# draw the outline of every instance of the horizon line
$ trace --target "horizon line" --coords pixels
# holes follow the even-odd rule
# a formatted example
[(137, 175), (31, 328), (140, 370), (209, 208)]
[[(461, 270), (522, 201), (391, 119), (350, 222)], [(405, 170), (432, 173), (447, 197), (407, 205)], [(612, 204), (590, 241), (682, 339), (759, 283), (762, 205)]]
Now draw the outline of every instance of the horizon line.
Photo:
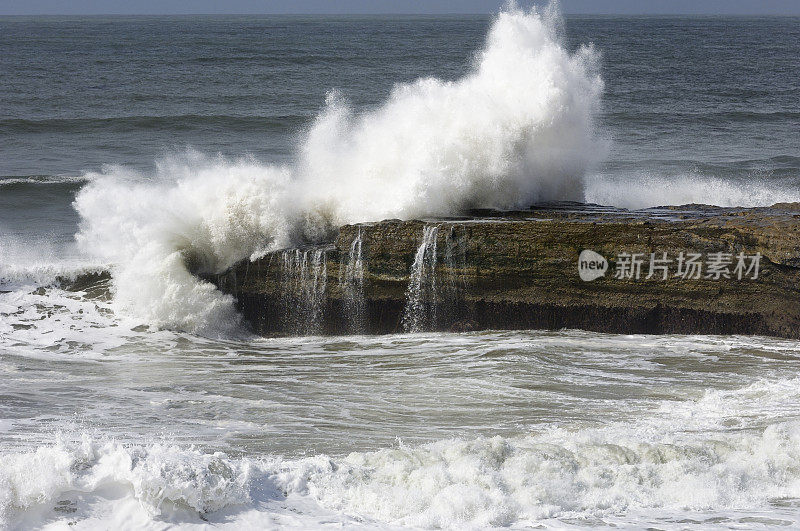
[[(191, 12), (161, 13), (98, 12), (62, 13), (0, 13), (0, 17), (58, 17), (81, 16), (163, 16), (167, 17), (174, 16), (319, 16), (327, 17), (344, 16), (494, 16), (499, 12), (452, 12), (430, 13), (397, 12), (327, 13), (277, 12), (248, 12), (226, 13)], [(608, 12), (568, 12), (562, 14), (566, 16), (647, 16), (658, 17), (681, 16), (714, 16), (747, 17), (795, 17), (800, 16), (800, 10), (795, 13), (752, 13), (748, 12), (738, 13), (699, 12), (650, 13), (646, 12), (634, 13)]]

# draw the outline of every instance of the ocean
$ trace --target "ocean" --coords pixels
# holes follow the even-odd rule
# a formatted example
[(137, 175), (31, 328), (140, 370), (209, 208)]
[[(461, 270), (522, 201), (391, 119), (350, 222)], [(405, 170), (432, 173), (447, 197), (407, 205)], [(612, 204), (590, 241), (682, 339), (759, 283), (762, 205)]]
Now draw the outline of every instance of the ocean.
[(611, 335), (572, 330), (259, 338), (250, 334), (230, 299), (188, 271), (218, 272), (243, 259), (321, 239), (343, 223), (456, 215), (474, 207), (521, 208), (540, 201), (574, 200), (633, 209), (693, 203), (758, 206), (800, 199), (800, 17), (587, 17), (513, 9), (494, 16), (386, 16), (0, 17), (0, 527), (61, 529), (466, 528), (749, 528), (800, 525), (800, 348), (795, 341), (760, 337)]

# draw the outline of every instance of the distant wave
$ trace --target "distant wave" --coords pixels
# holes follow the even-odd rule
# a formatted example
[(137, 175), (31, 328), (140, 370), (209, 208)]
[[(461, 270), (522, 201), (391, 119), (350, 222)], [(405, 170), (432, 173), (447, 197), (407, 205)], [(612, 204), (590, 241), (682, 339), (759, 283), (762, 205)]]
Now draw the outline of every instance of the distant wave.
[(58, 242), (43, 234), (33, 238), (0, 233), (0, 291), (15, 290), (20, 287), (41, 286), (59, 286), (66, 287), (76, 283), (80, 284), (91, 283), (99, 277), (107, 278), (111, 275), (108, 263), (83, 255), (75, 246), (74, 242)]
[(0, 176), (0, 187), (9, 187), (17, 185), (49, 185), (72, 184), (83, 184), (89, 181), (89, 177), (85, 175), (76, 176), (62, 175), (64, 176), (55, 175), (30, 175), (28, 176)]
[(767, 206), (784, 202), (800, 202), (800, 187), (795, 179), (779, 178), (772, 176), (751, 176), (750, 178), (738, 179), (694, 172), (686, 172), (670, 175), (637, 171), (633, 175), (622, 173), (616, 176), (598, 175), (586, 179), (585, 200), (588, 202), (634, 209), (668, 205), (703, 204), (731, 207), (752, 207)]
[[(687, 177), (699, 180), (710, 179), (726, 179), (731, 187), (736, 187), (745, 184), (778, 190), (785, 189), (787, 184), (793, 189), (800, 189), (797, 185), (800, 174), (800, 157), (781, 155), (762, 159), (748, 159), (711, 162), (691, 159), (642, 159), (632, 160), (616, 159), (605, 163), (603, 167), (604, 179), (617, 182), (620, 175), (630, 180), (629, 185), (635, 187), (640, 182), (646, 182), (659, 178), (666, 182), (678, 182)], [(708, 201), (713, 202), (713, 196), (709, 196)]]
[(716, 111), (693, 112), (673, 111), (660, 112), (656, 111), (644, 112), (638, 110), (634, 112), (612, 112), (605, 115), (606, 119), (649, 122), (653, 121), (663, 121), (664, 119), (677, 120), (706, 121), (717, 123), (728, 121), (763, 122), (781, 120), (795, 121), (800, 119), (800, 112), (796, 111)]
[(300, 115), (268, 116), (241, 116), (185, 114), (187, 115), (157, 116), (133, 116), (82, 118), (62, 118), (37, 120), (23, 119), (0, 119), (0, 134), (38, 133), (49, 132), (84, 132), (88, 131), (121, 132), (140, 129), (149, 130), (168, 130), (172, 131), (191, 130), (199, 128), (240, 131), (262, 131), (291, 130), (310, 122), (311, 117)]
[[(352, 65), (354, 60), (359, 58), (351, 55), (343, 54), (334, 55), (332, 54), (318, 54), (309, 53), (302, 55), (273, 56), (269, 55), (203, 56), (192, 59), (193, 62), (204, 64), (220, 64), (229, 65), (234, 62), (253, 63), (261, 67), (301, 66), (306, 65), (333, 64), (345, 64)], [(421, 59), (425, 57), (424, 55), (418, 55)]]
[(629, 160), (617, 159), (607, 162), (605, 166), (616, 167), (629, 167), (633, 169), (640, 169), (649, 165), (681, 167), (689, 167), (701, 169), (708, 169), (711, 174), (719, 170), (724, 170), (744, 168), (755, 169), (767, 168), (771, 170), (778, 169), (800, 169), (800, 156), (786, 155), (777, 155), (771, 157), (759, 159), (736, 159), (714, 162), (690, 159), (668, 159), (662, 158)]
[(38, 240), (25, 240), (4, 234), (0, 241), (0, 290), (14, 290), (21, 286), (57, 286), (68, 287), (72, 285), (91, 283), (100, 278), (107, 279), (110, 275), (110, 268), (107, 264), (79, 254), (72, 244), (59, 244), (51, 242), (44, 238)]

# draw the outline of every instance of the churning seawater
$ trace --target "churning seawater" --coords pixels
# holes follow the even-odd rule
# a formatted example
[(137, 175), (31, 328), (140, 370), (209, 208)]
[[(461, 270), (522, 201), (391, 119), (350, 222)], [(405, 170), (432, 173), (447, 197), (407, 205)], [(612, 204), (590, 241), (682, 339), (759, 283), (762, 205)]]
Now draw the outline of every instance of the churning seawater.
[[(209, 272), (269, 250), (317, 240), (338, 223), (452, 214), (474, 206), (519, 207), (538, 200), (575, 199), (635, 208), (663, 204), (763, 205), (800, 199), (800, 18), (566, 18), (512, 10), (497, 17), (346, 17), (0, 18), (0, 527), (57, 529), (335, 527), (633, 526), (662, 528), (800, 526), (800, 349), (794, 341), (744, 337), (618, 336), (573, 331), (276, 338), (250, 338), (229, 300), (188, 273), (186, 255)], [(85, 281), (85, 272), (109, 270), (113, 278)]]

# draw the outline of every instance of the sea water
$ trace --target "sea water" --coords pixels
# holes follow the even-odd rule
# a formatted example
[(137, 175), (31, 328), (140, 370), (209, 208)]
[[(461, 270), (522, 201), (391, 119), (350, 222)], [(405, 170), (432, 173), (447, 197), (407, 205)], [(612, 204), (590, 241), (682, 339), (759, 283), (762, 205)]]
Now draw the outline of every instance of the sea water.
[[(687, 202), (753, 206), (800, 200), (800, 18), (559, 17), (553, 10), (511, 10), (492, 17), (62, 17), (0, 18), (0, 525), (15, 528), (260, 528), (278, 526), (360, 528), (530, 526), (725, 527), (800, 525), (800, 349), (794, 341), (741, 337), (604, 335), (577, 331), (446, 334), (423, 332), (384, 336), (259, 338), (251, 336), (229, 297), (194, 277), (270, 251), (323, 243), (340, 223), (451, 215), (472, 207), (517, 208), (542, 200), (577, 200), (634, 208)], [(434, 258), (423, 253), (419, 266), (418, 307), (444, 295), (422, 275)], [(314, 251), (286, 251), (290, 272), (314, 276)], [(361, 264), (341, 280), (347, 288), (360, 287), (368, 261), (359, 246), (349, 250)], [(353, 292), (354, 324), (363, 304)]]

